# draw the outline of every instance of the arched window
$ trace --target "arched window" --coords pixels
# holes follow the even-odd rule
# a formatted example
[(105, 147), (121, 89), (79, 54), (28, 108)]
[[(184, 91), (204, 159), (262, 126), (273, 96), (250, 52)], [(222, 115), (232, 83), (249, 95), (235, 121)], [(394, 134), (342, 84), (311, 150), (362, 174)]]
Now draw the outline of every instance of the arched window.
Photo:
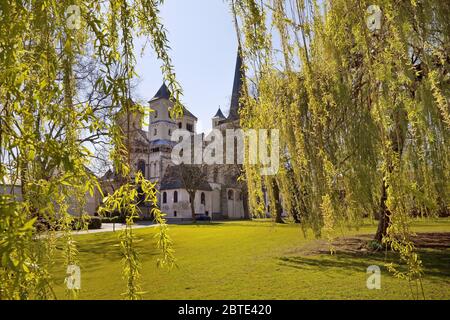
[(163, 203), (166, 204), (167, 202), (167, 193), (165, 192), (163, 192)]
[(140, 171), (144, 176), (145, 178), (146, 170), (146, 164), (144, 160), (139, 160), (137, 166), (137, 171)]
[(234, 200), (234, 195), (233, 190), (229, 189), (231, 190), (228, 190), (228, 200)]
[(174, 191), (173, 200), (174, 203), (178, 203), (178, 192), (176, 191)]
[(158, 174), (157, 169), (157, 165), (158, 164), (154, 163), (154, 176), (157, 176)]
[(201, 204), (206, 205), (206, 202), (205, 193), (202, 192), (201, 195)]
[(182, 129), (182, 124), (180, 121), (178, 124), (178, 128), (181, 129)]
[(216, 183), (218, 182), (218, 178), (219, 172), (218, 168), (214, 168), (213, 175), (213, 182)]

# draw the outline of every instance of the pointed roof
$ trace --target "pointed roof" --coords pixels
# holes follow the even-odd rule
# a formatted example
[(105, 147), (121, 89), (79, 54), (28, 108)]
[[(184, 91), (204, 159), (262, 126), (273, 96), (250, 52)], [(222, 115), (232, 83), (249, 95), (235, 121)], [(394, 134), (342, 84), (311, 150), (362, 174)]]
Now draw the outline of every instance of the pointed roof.
[[(171, 100), (171, 95), (169, 90), (165, 83), (164, 82), (158, 91), (155, 95), (149, 102), (153, 102), (153, 101), (161, 99)], [(198, 118), (190, 112), (187, 108), (183, 106), (183, 112), (185, 116), (188, 116), (198, 120)]]
[(222, 112), (220, 106), (216, 114), (213, 118), (225, 119), (226, 118)]
[(170, 92), (165, 83), (164, 82), (158, 91), (155, 95), (150, 101), (153, 101), (159, 99), (165, 99), (170, 100)]
[(243, 68), (243, 62), (241, 54), (241, 49), (239, 46), (237, 55), (235, 71), (231, 101), (229, 114), (227, 120), (232, 121), (239, 119), (239, 111), (240, 105), (239, 101), (241, 96), (241, 92), (244, 84), (243, 78), (244, 80), (245, 74)]
[(183, 106), (183, 116), (188, 116), (195, 119), (196, 120), (198, 120), (198, 118), (190, 112), (187, 108)]

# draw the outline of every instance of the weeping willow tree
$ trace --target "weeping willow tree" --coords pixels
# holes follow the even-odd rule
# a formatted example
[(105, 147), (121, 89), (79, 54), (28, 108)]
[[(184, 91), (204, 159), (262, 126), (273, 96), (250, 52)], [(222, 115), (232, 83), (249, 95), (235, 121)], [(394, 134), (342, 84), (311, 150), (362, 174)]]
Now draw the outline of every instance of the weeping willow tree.
[(324, 236), (331, 240), (340, 226), (359, 226), (365, 216), (375, 216), (380, 220), (375, 240), (398, 252), (402, 261), (409, 267), (403, 273), (390, 264), (390, 269), (399, 277), (420, 281), (422, 264), (414, 249), (409, 224), (411, 215), (432, 216), (448, 210), (449, 189), (450, 67), (450, 2), (437, 0), (385, 1), (332, 0), (326, 1), (302, 0), (234, 0), (229, 2), (235, 17), (236, 29), (243, 52), (251, 94), (246, 87), (242, 100), (241, 123), (244, 128), (279, 128), (283, 163), (277, 176), (261, 179), (257, 166), (245, 164), (252, 211), (257, 212), (264, 208), (262, 189), (273, 190), (275, 178), (286, 211), (295, 213), (305, 231), (312, 228), (316, 236)]
[[(175, 79), (168, 51), (166, 32), (159, 19), (159, 10), (162, 0), (111, 0), (107, 1), (61, 0), (0, 1), (0, 183), (2, 187), (20, 184), (20, 195), (14, 195), (14, 186), (0, 197), (0, 299), (55, 299), (51, 271), (56, 245), (62, 246), (65, 267), (78, 264), (76, 240), (70, 235), (74, 217), (68, 212), (76, 210), (85, 218), (84, 205), (86, 194), (94, 195), (100, 184), (87, 168), (92, 154), (80, 138), (103, 129), (107, 132), (113, 147), (110, 156), (117, 174), (122, 177), (123, 186), (113, 194), (105, 198), (102, 211), (121, 210), (127, 213), (127, 226), (120, 236), (120, 243), (123, 255), (123, 273), (127, 283), (124, 295), (126, 299), (137, 299), (142, 295), (139, 286), (139, 255), (134, 244), (136, 239), (132, 229), (133, 219), (137, 214), (138, 187), (146, 193), (145, 201), (156, 205), (156, 187), (138, 174), (133, 179), (127, 143), (127, 131), (117, 125), (117, 119), (130, 116), (135, 111), (142, 112), (144, 107), (131, 103), (130, 83), (135, 75), (134, 41), (138, 37), (144, 37), (162, 62), (162, 70), (175, 100), (179, 101), (180, 89)], [(95, 89), (110, 100), (109, 117), (113, 121), (105, 122), (80, 98), (76, 66), (80, 59), (90, 53), (100, 66)], [(173, 252), (163, 216), (159, 210), (155, 209), (153, 213), (160, 226), (157, 243), (162, 252), (161, 265), (173, 265)], [(35, 228), (37, 219), (46, 221), (49, 225), (48, 231), (40, 232)], [(67, 298), (77, 297), (79, 290), (68, 287)], [(181, 113), (182, 107), (177, 103), (171, 112), (175, 116)], [(120, 106), (120, 112), (115, 112), (115, 106)], [(63, 235), (57, 239), (57, 231)]]

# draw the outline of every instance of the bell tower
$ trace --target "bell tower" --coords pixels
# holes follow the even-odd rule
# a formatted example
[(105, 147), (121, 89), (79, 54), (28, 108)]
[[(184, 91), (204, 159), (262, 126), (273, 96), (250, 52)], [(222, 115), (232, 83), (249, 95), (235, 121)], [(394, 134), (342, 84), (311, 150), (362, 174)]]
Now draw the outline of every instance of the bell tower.
[(221, 110), (220, 107), (219, 108), (216, 114), (212, 119), (212, 128), (214, 129), (218, 127), (221, 121), (226, 119)]
[(178, 128), (175, 122), (170, 116), (169, 111), (174, 103), (170, 99), (170, 93), (164, 82), (154, 97), (149, 101), (149, 105), (152, 110), (150, 114), (149, 124), (148, 137), (150, 141), (163, 140), (171, 140), (171, 134)]

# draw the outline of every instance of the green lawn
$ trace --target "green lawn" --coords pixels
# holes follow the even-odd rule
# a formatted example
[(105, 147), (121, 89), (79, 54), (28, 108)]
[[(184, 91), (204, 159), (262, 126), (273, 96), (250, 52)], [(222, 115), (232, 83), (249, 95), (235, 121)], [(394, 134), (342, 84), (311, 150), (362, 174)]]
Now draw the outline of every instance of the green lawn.
[[(203, 225), (179, 225), (170, 227), (170, 234), (175, 244), (178, 267), (170, 271), (156, 268), (157, 251), (154, 246), (154, 229), (140, 229), (135, 232), (144, 240), (138, 244), (142, 260), (142, 281), (146, 299), (411, 299), (408, 282), (393, 278), (384, 267), (385, 257), (383, 253), (369, 256), (335, 255), (302, 255), (301, 247), (314, 245), (314, 238), (305, 239), (299, 227), (294, 225), (275, 225), (269, 222), (240, 221)], [(117, 233), (99, 233), (75, 236), (79, 246), (82, 278), (80, 299), (120, 299), (125, 287), (121, 275), (121, 258), (118, 246)], [(424, 289), (427, 299), (450, 299), (450, 249), (441, 250), (427, 249), (421, 251), (425, 267)], [(418, 232), (450, 232), (450, 219), (415, 221), (414, 230)], [(380, 265), (382, 272), (381, 290), (367, 290), (366, 285), (366, 270), (369, 265)], [(59, 298), (64, 298), (63, 280), (66, 272), (58, 260), (55, 265), (56, 291)], [(347, 234), (369, 234), (375, 232), (375, 225), (368, 223), (358, 230)]]

